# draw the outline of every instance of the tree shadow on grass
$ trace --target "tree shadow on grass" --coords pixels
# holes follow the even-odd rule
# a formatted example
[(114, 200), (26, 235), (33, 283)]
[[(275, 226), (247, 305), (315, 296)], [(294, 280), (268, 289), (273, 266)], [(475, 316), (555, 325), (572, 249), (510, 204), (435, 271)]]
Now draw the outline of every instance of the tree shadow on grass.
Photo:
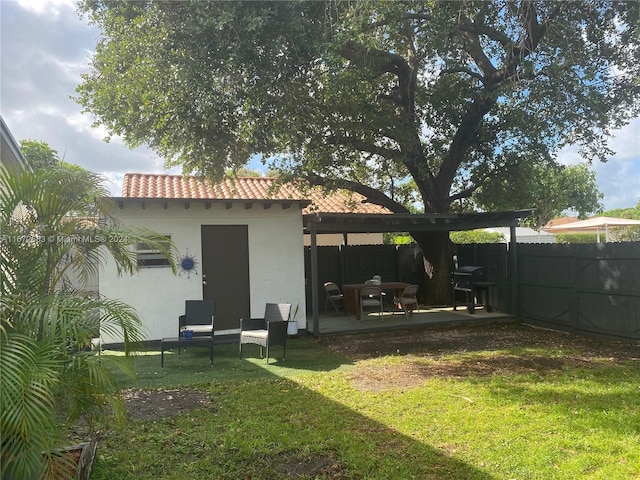
[[(279, 351), (267, 366), (257, 353), (247, 351), (246, 359), (240, 360), (237, 345), (216, 346), (213, 368), (209, 366), (207, 350), (196, 348), (172, 354), (161, 369), (159, 356), (150, 351), (134, 359), (138, 381), (130, 385), (128, 407), (131, 417), (126, 427), (114, 427), (100, 442), (101, 457), (94, 467), (95, 479), (111, 478), (130, 479), (199, 478), (267, 480), (310, 479), (336, 480), (393, 479), (467, 479), (490, 480), (492, 476), (480, 468), (455, 458), (455, 453), (446, 446), (438, 448), (413, 438), (362, 414), (339, 401), (340, 392), (311, 389), (292, 379), (294, 375), (308, 374), (317, 382), (327, 381), (320, 372), (330, 373), (350, 367), (351, 363), (345, 356), (330, 352), (307, 339), (301, 338), (288, 342), (286, 360), (279, 359)], [(144, 403), (145, 416), (133, 413)], [(182, 403), (189, 403), (192, 408), (180, 408)], [(427, 429), (429, 425), (417, 427)]]
[(200, 387), (209, 393), (209, 399), (194, 410), (165, 417), (130, 421), (126, 427), (109, 434), (101, 444), (102, 459), (95, 466), (96, 478), (144, 479), (185, 478), (245, 479), (258, 480), (315, 479), (333, 480), (397, 479), (469, 479), (488, 480), (495, 478), (479, 468), (454, 457), (451, 451), (429, 445), (365, 416), (335, 400), (289, 379), (268, 376), (258, 380), (237, 383), (215, 382)]

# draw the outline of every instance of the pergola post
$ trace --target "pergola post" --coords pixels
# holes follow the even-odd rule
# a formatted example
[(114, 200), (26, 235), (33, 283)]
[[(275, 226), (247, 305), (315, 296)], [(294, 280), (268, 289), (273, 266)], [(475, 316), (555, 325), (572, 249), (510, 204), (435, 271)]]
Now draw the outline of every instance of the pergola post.
[(317, 233), (313, 228), (310, 232), (311, 282), (312, 312), (313, 323), (312, 328), (312, 333), (314, 337), (319, 337), (319, 310), (318, 287), (318, 267), (317, 244)]
[(509, 275), (508, 281), (511, 287), (510, 294), (511, 299), (510, 304), (510, 313), (511, 313), (517, 316), (519, 311), (518, 304), (518, 279), (517, 256), (516, 226), (511, 225), (510, 228), (510, 237), (508, 257)]

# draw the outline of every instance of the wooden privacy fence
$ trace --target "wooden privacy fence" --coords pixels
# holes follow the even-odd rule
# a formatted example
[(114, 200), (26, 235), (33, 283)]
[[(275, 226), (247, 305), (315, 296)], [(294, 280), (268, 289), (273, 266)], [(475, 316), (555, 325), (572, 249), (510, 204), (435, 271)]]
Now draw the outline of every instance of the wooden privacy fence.
[[(518, 244), (516, 248), (515, 265), (510, 261), (506, 244), (481, 244), (457, 245), (454, 249), (458, 266), (478, 265), (486, 267), (488, 280), (496, 282), (498, 286), (492, 290), (491, 303), (497, 311), (512, 313), (528, 323), (560, 330), (611, 336), (634, 341), (640, 340), (640, 242), (585, 244)], [(422, 285), (424, 266), (420, 249), (415, 245), (367, 245), (363, 246), (346, 246), (318, 247), (318, 297), (322, 309), (325, 299), (324, 282), (333, 281), (339, 285), (362, 282), (378, 274), (385, 281), (398, 281)], [(310, 249), (305, 247), (305, 256), (307, 307), (311, 307)]]
[(625, 243), (518, 245), (518, 297), (516, 315), (529, 323), (561, 330), (598, 334), (623, 338), (629, 340), (640, 340), (640, 242)]

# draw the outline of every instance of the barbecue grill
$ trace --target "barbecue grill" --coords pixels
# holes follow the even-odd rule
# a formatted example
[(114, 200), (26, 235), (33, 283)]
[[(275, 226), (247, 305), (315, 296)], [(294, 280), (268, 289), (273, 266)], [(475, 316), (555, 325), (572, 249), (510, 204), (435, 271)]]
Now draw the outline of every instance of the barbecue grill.
[(456, 292), (458, 291), (465, 292), (466, 298), (467, 309), (470, 314), (475, 313), (476, 301), (481, 299), (483, 293), (485, 302), (484, 307), (487, 312), (491, 312), (492, 308), (490, 304), (490, 289), (497, 283), (486, 281), (486, 269), (482, 266), (463, 266), (454, 271), (452, 275), (453, 295), (453, 309), (457, 311)]

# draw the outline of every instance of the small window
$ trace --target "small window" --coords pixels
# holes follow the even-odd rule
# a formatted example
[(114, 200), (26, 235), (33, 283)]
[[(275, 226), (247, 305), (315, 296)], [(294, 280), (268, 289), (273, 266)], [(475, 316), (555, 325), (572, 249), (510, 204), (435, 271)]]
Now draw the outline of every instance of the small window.
[[(146, 268), (169, 267), (170, 265), (168, 258), (164, 254), (144, 243), (136, 243), (136, 250), (138, 266), (142, 268)], [(171, 239), (171, 235), (165, 235), (166, 241), (162, 241), (162, 242), (168, 250)]]

